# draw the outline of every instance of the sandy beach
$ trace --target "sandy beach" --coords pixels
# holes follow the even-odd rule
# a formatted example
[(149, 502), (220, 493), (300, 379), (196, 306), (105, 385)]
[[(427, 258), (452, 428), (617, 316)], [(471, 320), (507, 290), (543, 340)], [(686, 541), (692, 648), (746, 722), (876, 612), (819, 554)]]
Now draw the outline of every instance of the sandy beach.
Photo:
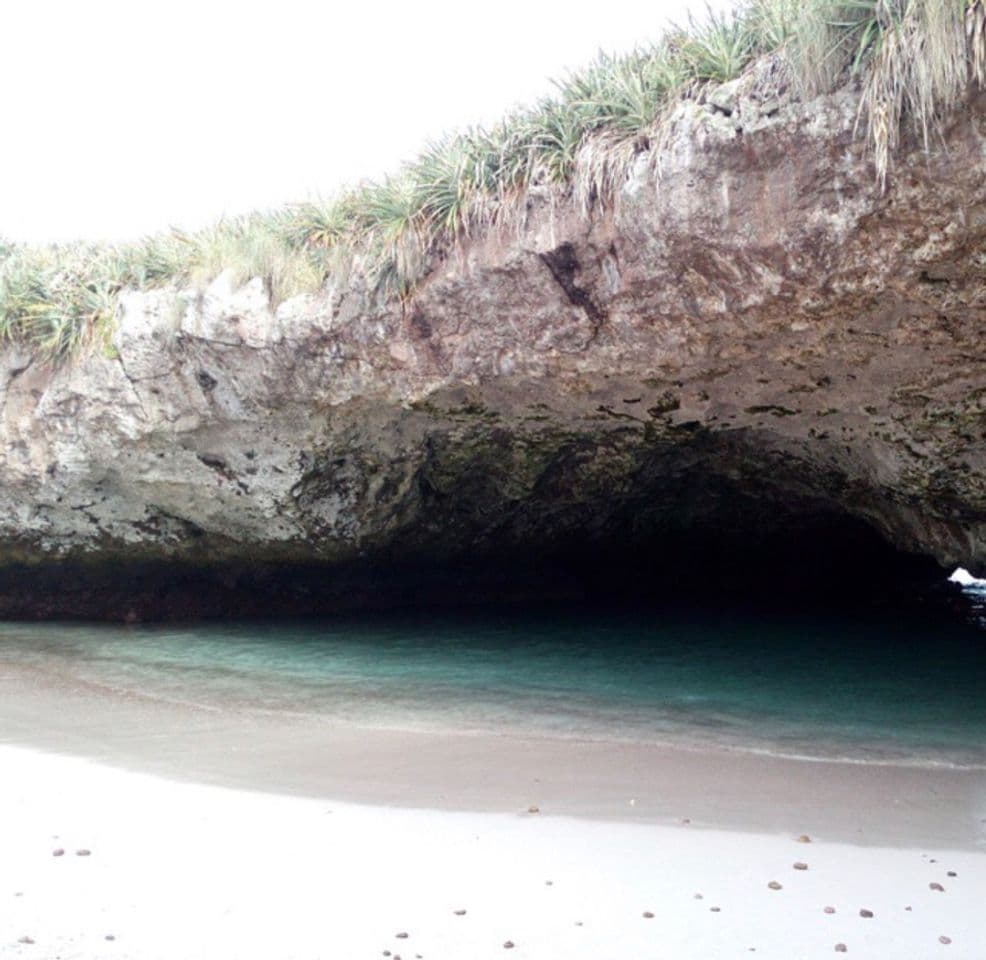
[(506, 956), (533, 958), (709, 958), (755, 956), (785, 959), (831, 956), (842, 943), (849, 954), (883, 960), (944, 956), (982, 960), (986, 938), (981, 902), (986, 883), (986, 780), (982, 772), (806, 762), (738, 754), (683, 751), (661, 746), (376, 730), (111, 695), (101, 690), (4, 668), (0, 691), (0, 901), (0, 955), (87, 960), (109, 958), (207, 960), (389, 957), (459, 960)]
[(362, 806), (177, 783), (68, 758), (5, 747), (0, 752), (5, 788), (0, 799), (0, 898), (0, 942), (4, 956), (80, 958), (354, 958), (361, 957), (482, 958), (508, 955), (529, 958), (696, 958), (756, 956), (785, 959), (830, 956), (841, 942), (852, 955), (875, 958), (982, 957), (986, 931), (980, 902), (986, 879), (986, 855), (977, 851), (866, 847), (777, 835), (652, 824), (588, 821), (542, 813), (476, 814)]

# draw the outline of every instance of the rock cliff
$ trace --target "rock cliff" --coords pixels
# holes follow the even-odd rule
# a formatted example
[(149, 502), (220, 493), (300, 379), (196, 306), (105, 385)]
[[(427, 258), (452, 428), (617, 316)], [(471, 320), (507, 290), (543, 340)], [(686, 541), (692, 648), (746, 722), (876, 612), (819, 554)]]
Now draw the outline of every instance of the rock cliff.
[(852, 563), (869, 535), (896, 550), (986, 572), (986, 97), (967, 101), (928, 152), (906, 145), (883, 192), (855, 130), (857, 100), (849, 91), (806, 103), (766, 101), (736, 83), (706, 102), (683, 102), (661, 146), (643, 150), (614, 207), (582, 213), (557, 196), (530, 197), (524, 226), (473, 239), (440, 262), (406, 303), (379, 304), (355, 283), (271, 305), (262, 280), (235, 289), (224, 274), (206, 289), (126, 293), (111, 348), (52, 365), (11, 344), (0, 357), (0, 611), (10, 614), (115, 616), (249, 611), (350, 601), (385, 602), (394, 570), (417, 572), (417, 590), (432, 570), (459, 571), (492, 557), (490, 569), (573, 556), (662, 555), (672, 567), (726, 555), (731, 566), (769, 541), (787, 561), (807, 560), (828, 531), (834, 546), (826, 561)]

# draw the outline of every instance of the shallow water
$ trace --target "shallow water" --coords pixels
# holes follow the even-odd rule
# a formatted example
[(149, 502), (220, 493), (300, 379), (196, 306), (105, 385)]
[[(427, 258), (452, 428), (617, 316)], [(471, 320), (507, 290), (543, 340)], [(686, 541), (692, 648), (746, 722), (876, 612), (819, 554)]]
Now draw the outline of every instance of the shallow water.
[(450, 616), (129, 628), (70, 624), (0, 624), (0, 664), (38, 669), (61, 680), (214, 709), (243, 709), (301, 714), (377, 727), (512, 733), (724, 747), (798, 757), (986, 768), (986, 631), (955, 622), (913, 623), (905, 616), (763, 616), (685, 612), (483, 612)]

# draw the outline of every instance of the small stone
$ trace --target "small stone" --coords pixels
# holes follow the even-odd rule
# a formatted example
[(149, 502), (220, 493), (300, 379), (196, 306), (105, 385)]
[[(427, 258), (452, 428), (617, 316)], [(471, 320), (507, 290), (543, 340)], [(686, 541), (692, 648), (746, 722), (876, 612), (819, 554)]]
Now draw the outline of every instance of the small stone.
[(583, 926), (583, 922), (581, 921), (576, 921), (575, 924), (576, 926), (581, 927)]
[(116, 937), (112, 934), (108, 934), (103, 938), (107, 941), (111, 941), (109, 942), (115, 941)]
[(906, 906), (905, 909), (905, 911), (910, 912), (912, 911), (912, 907), (910, 906)]
[(680, 819), (680, 823), (684, 825), (690, 824), (691, 822), (690, 818), (684, 817)]
[(458, 909), (454, 911), (453, 910), (455, 916), (463, 916), (467, 913), (466, 909)]
[(407, 932), (400, 932), (395, 935), (397, 939), (407, 939), (409, 935), (408, 934)]
[(512, 941), (508, 940), (504, 942), (503, 947), (505, 949), (513, 949), (515, 945)]
[(848, 949), (845, 943), (837, 943), (834, 948), (835, 952), (839, 952), (843, 953), (847, 952)]
[(805, 862), (794, 862), (793, 867), (795, 870), (804, 871), (808, 870), (808, 866)]
[(947, 871), (947, 876), (950, 877), (957, 877), (957, 873), (954, 871)]
[(391, 955), (391, 951), (387, 950), (383, 950), (385, 951), (382, 951), (382, 955), (386, 957), (390, 957)]
[(644, 917), (642, 918), (651, 919), (655, 917), (654, 913), (649, 911), (644, 911), (642, 915)]
[(830, 915), (835, 914), (836, 911), (834, 907), (830, 906), (823, 907), (823, 912)]
[(539, 806), (531, 804), (528, 808), (528, 814), (536, 814), (540, 813)]
[(937, 860), (933, 858), (932, 858), (928, 861), (931, 863), (937, 863)]
[(32, 945), (36, 942), (30, 937), (28, 936), (23, 936), (18, 939), (18, 943)]
[(769, 889), (774, 890), (778, 890), (782, 889), (782, 885), (776, 881), (770, 881), (767, 885)]
[(694, 899), (699, 900), (703, 899), (703, 894), (699, 893), (695, 893), (697, 894), (694, 894)]
[(811, 838), (807, 834), (803, 834), (796, 838), (796, 842), (803, 843), (811, 843)]
[(944, 887), (940, 883), (936, 882), (932, 882), (929, 884), (929, 888), (933, 891), (944, 892)]
[(710, 911), (713, 912), (721, 912), (721, 908), (717, 906), (712, 906), (714, 907), (710, 907)]
[(81, 848), (76, 851), (76, 855), (82, 857), (86, 857), (91, 856), (91, 851), (85, 848)]
[(64, 848), (57, 848), (52, 851), (52, 857), (59, 857), (64, 856), (65, 852)]
[(949, 944), (953, 941), (947, 936), (943, 935), (939, 937), (939, 942), (945, 945)]
[(860, 917), (865, 918), (873, 918), (874, 915), (872, 911), (864, 908), (859, 911)]
[(545, 883), (546, 886), (551, 886), (553, 885), (553, 881), (551, 880), (546, 880)]

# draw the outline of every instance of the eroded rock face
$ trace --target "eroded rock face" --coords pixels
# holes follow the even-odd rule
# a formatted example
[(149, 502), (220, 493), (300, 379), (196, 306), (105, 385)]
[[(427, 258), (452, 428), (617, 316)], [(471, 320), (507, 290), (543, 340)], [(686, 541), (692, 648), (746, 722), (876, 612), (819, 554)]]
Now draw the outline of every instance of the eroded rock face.
[(526, 229), (483, 238), (438, 266), (406, 305), (378, 306), (359, 288), (330, 289), (271, 308), (260, 279), (234, 290), (224, 275), (204, 291), (128, 293), (123, 297), (113, 351), (54, 368), (9, 345), (0, 359), (3, 443), (0, 449), (0, 607), (9, 612), (118, 614), (126, 600), (51, 590), (57, 559), (92, 573), (113, 562), (142, 571), (149, 591), (193, 569), (244, 570), (315, 564), (322, 582), (356, 591), (357, 571), (604, 546), (702, 540), (706, 552), (767, 533), (782, 539), (829, 521), (872, 528), (893, 547), (986, 574), (986, 100), (969, 101), (931, 153), (902, 155), (884, 195), (854, 133), (855, 101), (848, 93), (807, 104), (760, 103), (736, 90), (730, 105), (685, 104), (663, 149), (641, 155), (617, 208), (582, 217), (569, 205), (533, 199)]

